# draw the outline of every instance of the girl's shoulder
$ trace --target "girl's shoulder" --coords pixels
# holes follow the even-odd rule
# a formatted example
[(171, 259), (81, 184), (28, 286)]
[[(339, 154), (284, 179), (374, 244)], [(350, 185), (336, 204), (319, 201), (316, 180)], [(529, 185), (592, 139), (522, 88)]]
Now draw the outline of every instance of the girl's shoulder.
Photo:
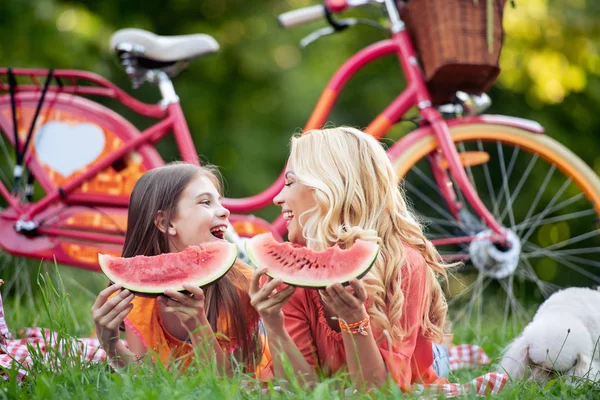
[(131, 302), (133, 307), (128, 315), (128, 319), (133, 320), (148, 320), (155, 311), (155, 307), (157, 303), (157, 296), (148, 296), (136, 294), (134, 298)]

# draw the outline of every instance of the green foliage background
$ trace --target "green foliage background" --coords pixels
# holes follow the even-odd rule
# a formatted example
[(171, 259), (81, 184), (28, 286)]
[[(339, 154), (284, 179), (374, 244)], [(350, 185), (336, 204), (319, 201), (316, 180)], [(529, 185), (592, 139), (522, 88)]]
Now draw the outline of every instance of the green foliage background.
[[(128, 79), (108, 46), (110, 36), (115, 30), (126, 27), (138, 27), (164, 35), (209, 33), (221, 44), (221, 52), (194, 61), (186, 71), (174, 81), (199, 152), (205, 159), (220, 166), (228, 184), (227, 196), (248, 196), (265, 188), (277, 177), (285, 161), (289, 136), (303, 126), (325, 84), (341, 63), (360, 48), (385, 37), (385, 33), (364, 26), (323, 39), (303, 50), (297, 46), (299, 39), (323, 23), (286, 31), (277, 26), (276, 16), (284, 11), (317, 3), (311, 0), (209, 0), (133, 1), (111, 0), (13, 0), (0, 3), (0, 64), (13, 67), (74, 68), (96, 72), (132, 92)], [(600, 173), (600, 158), (597, 154), (600, 126), (600, 26), (600, 4), (589, 0), (518, 0), (515, 8), (507, 6), (505, 20), (507, 35), (502, 57), (503, 70), (497, 85), (490, 93), (494, 102), (491, 112), (533, 119), (543, 124), (551, 136), (566, 144)], [(330, 119), (336, 123), (363, 127), (397, 95), (405, 83), (394, 56), (366, 67), (348, 86)], [(156, 88), (146, 85), (133, 93), (140, 99), (153, 102), (159, 98)], [(174, 143), (168, 140), (160, 144), (160, 151), (167, 160), (178, 158)], [(396, 138), (409, 129), (410, 124), (399, 124), (389, 137)], [(124, 113), (142, 129), (149, 121)], [(360, 14), (377, 18), (379, 11), (371, 9)]]

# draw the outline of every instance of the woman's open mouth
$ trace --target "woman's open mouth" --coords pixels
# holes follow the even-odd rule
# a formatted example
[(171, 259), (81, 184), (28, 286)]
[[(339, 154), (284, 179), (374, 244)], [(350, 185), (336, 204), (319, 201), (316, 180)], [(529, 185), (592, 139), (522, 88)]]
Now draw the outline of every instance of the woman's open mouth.
[(293, 212), (289, 210), (286, 210), (282, 212), (283, 219), (286, 220), (286, 226), (290, 224), (294, 216), (294, 214)]

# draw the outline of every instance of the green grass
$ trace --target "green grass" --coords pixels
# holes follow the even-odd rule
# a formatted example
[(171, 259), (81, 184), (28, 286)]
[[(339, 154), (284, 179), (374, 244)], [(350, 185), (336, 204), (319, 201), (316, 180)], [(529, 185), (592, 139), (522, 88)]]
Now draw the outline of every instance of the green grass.
[[(312, 390), (307, 390), (292, 379), (288, 391), (275, 391), (273, 386), (261, 386), (240, 371), (231, 379), (220, 378), (215, 372), (214, 365), (197, 362), (184, 373), (169, 370), (161, 365), (151, 366), (149, 361), (117, 373), (113, 372), (105, 365), (82, 362), (72, 353), (50, 351), (46, 356), (32, 348), (33, 365), (29, 369), (29, 377), (20, 385), (13, 379), (0, 383), (0, 398), (35, 399), (97, 399), (113, 398), (176, 399), (255, 399), (267, 397), (277, 399), (290, 399), (399, 398), (402, 394), (392, 383), (375, 392), (348, 395), (350, 388), (348, 376), (341, 374), (325, 379)], [(7, 283), (2, 290), (7, 322), (11, 332), (33, 325), (52, 329), (65, 344), (75, 337), (92, 335), (93, 329), (90, 310), (96, 295), (108, 283), (101, 275), (66, 267), (56, 267), (52, 264), (39, 266), (36, 262), (24, 262), (20, 259), (7, 258), (0, 275)], [(543, 387), (527, 382), (509, 383), (500, 395), (493, 397), (500, 399), (600, 399), (600, 385), (582, 381), (571, 387), (559, 379)], [(481, 345), (492, 359), (498, 356), (510, 338), (503, 337), (495, 322), (501, 316), (487, 314), (477, 344)], [(476, 376), (492, 371), (491, 365), (478, 368), (458, 371), (449, 378), (453, 382), (467, 382)], [(455, 326), (455, 344), (473, 340), (475, 333), (467, 326)], [(53, 366), (61, 364), (61, 372)], [(419, 398), (415, 395), (406, 398)]]

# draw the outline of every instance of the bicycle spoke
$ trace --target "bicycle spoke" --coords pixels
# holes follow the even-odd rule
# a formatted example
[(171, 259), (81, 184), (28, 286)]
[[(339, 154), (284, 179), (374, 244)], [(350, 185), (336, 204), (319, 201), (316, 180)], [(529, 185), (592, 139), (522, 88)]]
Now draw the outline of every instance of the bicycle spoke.
[[(503, 192), (506, 198), (507, 208), (509, 211), (509, 218), (511, 227), (514, 228), (515, 220), (512, 208), (509, 203), (510, 193), (508, 187), (508, 180), (512, 171), (512, 167), (514, 166), (514, 162), (511, 162), (511, 165), (509, 165), (509, 173), (507, 171), (504, 159), (504, 155), (501, 142), (497, 142), (497, 147), (499, 159), (503, 177), (502, 188), (496, 200), (498, 205)], [(513, 159), (515, 153), (518, 153), (518, 148), (515, 148), (515, 152), (513, 154)]]
[[(488, 165), (485, 162), (483, 165), (484, 173), (486, 180), (488, 190), (490, 197), (490, 201), (492, 202), (493, 212), (494, 215), (497, 215), (498, 211), (498, 206), (495, 201), (496, 196), (494, 192)], [(478, 149), (479, 151), (484, 152), (483, 145), (480, 139), (477, 141)]]
[[(551, 207), (547, 212), (548, 213), (552, 213), (570, 205), (574, 203), (580, 199), (584, 196), (582, 192), (579, 194), (574, 196), (566, 200), (565, 200), (558, 204)], [(522, 221), (518, 226), (520, 226), (526, 224), (529, 226), (531, 225), (531, 221), (534, 220), (534, 221), (538, 218), (541, 213), (541, 212), (527, 219)]]
[(526, 259), (522, 259), (523, 262), (518, 270), (525, 275), (524, 277), (529, 280), (535, 282), (544, 298), (548, 298), (552, 293), (562, 288), (560, 286), (547, 282), (542, 281), (537, 275), (531, 263)]
[(15, 162), (13, 160), (11, 154), (11, 150), (9, 150), (8, 145), (7, 147), (5, 136), (1, 130), (0, 132), (0, 145), (4, 154), (4, 156), (9, 164), (10, 168), (14, 169)]
[[(555, 254), (549, 251), (546, 251), (546, 256), (573, 270), (590, 279), (600, 284), (600, 277), (585, 270), (580, 267), (572, 262), (566, 259), (566, 257), (555, 256)], [(541, 251), (545, 249), (537, 248)], [(532, 245), (536, 248), (538, 246)]]
[(579, 263), (579, 264), (591, 266), (596, 268), (600, 268), (600, 261), (596, 261), (570, 255), (565, 255), (567, 256), (561, 256), (568, 260)]
[[(544, 251), (548, 251), (561, 248), (571, 244), (580, 242), (600, 234), (600, 229), (596, 229), (596, 230), (585, 233), (552, 245), (546, 247)], [(534, 246), (539, 249), (543, 249), (542, 248), (533, 244), (529, 242), (524, 241), (523, 244), (527, 245)]]
[(453, 234), (449, 232), (449, 231), (438, 224), (431, 223), (431, 224), (427, 222), (429, 222), (429, 218), (421, 218), (420, 224), (426, 229), (429, 228), (433, 228), (437, 230), (438, 234), (434, 233), (428, 233), (428, 237), (432, 237), (440, 239), (442, 238), (446, 238), (454, 236)]
[[(531, 318), (529, 314), (517, 299), (514, 295), (513, 287), (514, 274), (509, 277), (504, 279), (500, 279), (499, 282), (501, 286), (504, 290), (507, 295), (507, 300), (510, 304), (513, 320), (513, 332), (517, 332), (517, 318), (521, 318), (523, 321), (527, 321)], [(504, 335), (506, 335), (506, 324), (504, 324), (503, 330)]]
[[(600, 268), (600, 261), (591, 260), (584, 258), (575, 256), (570, 254), (600, 254), (600, 247), (593, 247), (595, 248), (577, 249), (557, 251), (552, 251), (552, 256), (579, 263), (580, 264)], [(530, 249), (535, 249), (529, 253), (523, 253), (523, 259), (543, 257), (548, 257), (548, 248), (541, 248), (528, 242), (523, 248)]]
[[(449, 237), (450, 233), (446, 231), (444, 232), (446, 233), (427, 233), (428, 238), (433, 239), (444, 239)], [(426, 229), (430, 226), (425, 225), (424, 228)], [(444, 228), (440, 228), (441, 231)]]
[[(506, 325), (508, 320), (510, 307), (512, 298), (510, 297), (512, 296), (507, 295), (506, 298), (504, 310), (503, 325), (503, 334), (505, 337), (506, 333)], [(512, 293), (512, 279), (511, 279), (510, 284), (510, 289)], [(509, 277), (513, 278), (513, 274)]]
[(426, 203), (433, 209), (443, 216), (445, 216), (451, 220), (455, 218), (449, 214), (450, 213), (443, 209), (431, 199), (423, 193), (408, 181), (405, 181), (407, 189), (412, 191), (422, 200)]
[(437, 192), (439, 189), (438, 185), (430, 178), (423, 172), (422, 173), (421, 169), (417, 166), (416, 165), (410, 170), (415, 172), (425, 183)]
[[(555, 217), (548, 218), (537, 222), (539, 227), (552, 223), (569, 220), (573, 220), (582, 217), (596, 214), (596, 210), (590, 209), (588, 210), (580, 211)], [(519, 227), (524, 228), (530, 226), (537, 221), (531, 221), (526, 223), (524, 222), (515, 226), (515, 229)]]
[[(566, 255), (571, 255), (575, 254), (575, 255), (600, 253), (600, 247), (590, 247), (592, 248), (576, 249), (562, 250), (553, 252), (553, 254), (561, 256)], [(521, 255), (525, 258), (534, 258), (542, 256), (545, 256), (545, 252), (533, 251), (529, 253), (524, 253)]]
[[(560, 197), (564, 191), (571, 182), (570, 177), (561, 187), (557, 193), (553, 197), (545, 209), (539, 216), (537, 220), (543, 219), (548, 212), (548, 211)], [(538, 225), (533, 225), (525, 235), (520, 238), (524, 242), (532, 235)]]
[[(453, 220), (446, 220), (438, 218), (430, 217), (425, 218), (425, 222), (430, 222), (434, 224), (445, 226), (452, 228), (458, 228), (464, 231), (465, 230), (465, 226), (461, 223), (459, 221)], [(445, 231), (448, 235), (452, 235), (449, 231)]]
[[(556, 169), (556, 165), (555, 167), (554, 163), (548, 171), (544, 180), (542, 184), (542, 187), (538, 192), (524, 219), (524, 220), (528, 220), (531, 216), (537, 206), (538, 203), (542, 196), (545, 191), (545, 189), (549, 182), (551, 177)], [(517, 235), (520, 235), (521, 231), (516, 231)]]
[[(461, 320), (466, 317), (467, 324), (471, 319), (472, 312), (476, 302), (481, 300), (482, 294), (492, 281), (491, 277), (486, 279), (484, 274), (481, 272), (479, 272), (476, 281), (469, 286), (471, 290), (466, 290), (460, 294), (463, 295), (471, 291), (471, 296), (467, 304), (457, 311), (455, 320), (457, 321)], [(477, 333), (481, 331), (480, 326), (477, 330)]]
[[(536, 153), (532, 158), (528, 165), (512, 195), (510, 199), (511, 208), (514, 201), (517, 197), (528, 178), (539, 157)], [(508, 206), (503, 212), (499, 219), (499, 221), (501, 224), (508, 213)]]
[(11, 180), (8, 177), (2, 168), (0, 168), (0, 177), (7, 187), (10, 183)]

